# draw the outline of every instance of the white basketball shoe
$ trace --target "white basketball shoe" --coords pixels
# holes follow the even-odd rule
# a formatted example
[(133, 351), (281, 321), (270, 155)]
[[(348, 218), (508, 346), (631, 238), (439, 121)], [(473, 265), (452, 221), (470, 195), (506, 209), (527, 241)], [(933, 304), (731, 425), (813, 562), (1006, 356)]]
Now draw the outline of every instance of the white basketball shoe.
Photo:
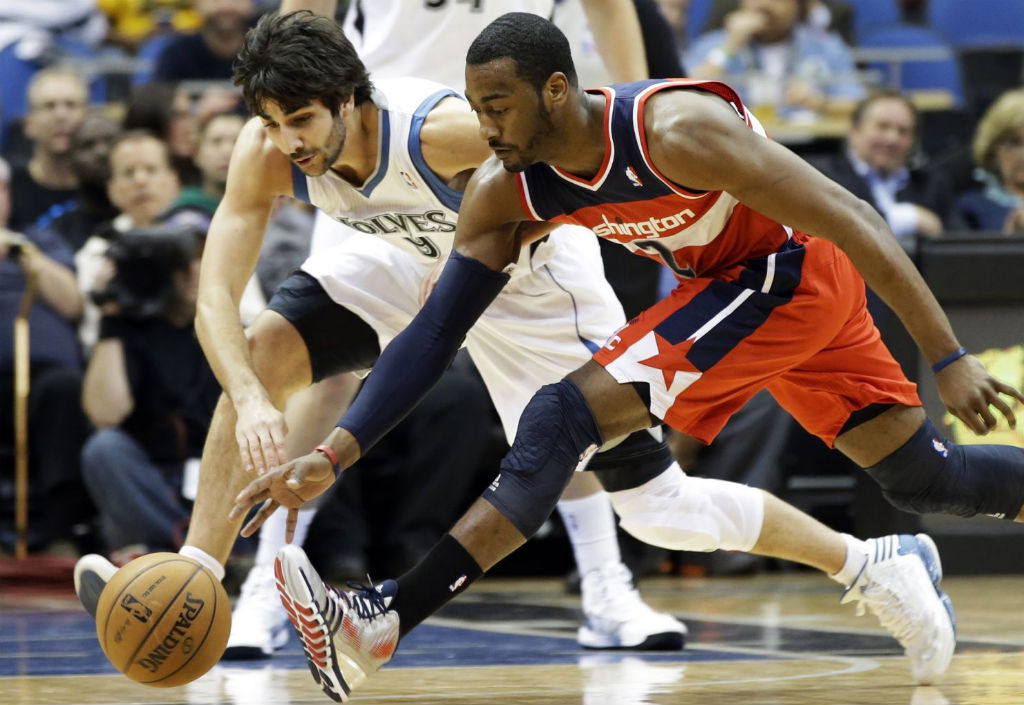
[(96, 554), (88, 554), (83, 556), (76, 562), (74, 572), (74, 585), (76, 593), (83, 606), (90, 615), (95, 618), (99, 597), (107, 583), (119, 569), (103, 556)]
[(257, 564), (251, 569), (244, 582), (233, 610), (231, 629), (223, 660), (253, 660), (270, 658), (274, 652), (287, 644), (290, 631), (287, 614), (282, 605), (276, 587), (274, 573), (271, 566)]
[(867, 562), (854, 582), (843, 595), (841, 603), (858, 602), (857, 613), (862, 616), (866, 608), (877, 616), (882, 626), (889, 630), (903, 647), (911, 665), (912, 676), (918, 684), (927, 685), (936, 682), (949, 667), (956, 644), (956, 628), (954, 611), (950, 599), (939, 586), (942, 576), (941, 562), (934, 541), (924, 533), (916, 535), (892, 535), (868, 540)]
[(632, 582), (632, 574), (626, 566), (620, 562), (603, 566), (584, 574), (581, 583), (582, 603), (584, 622), (577, 634), (578, 643), (587, 649), (679, 650), (684, 647), (687, 630), (684, 624), (668, 614), (656, 612), (644, 602)]
[(275, 576), (282, 603), (302, 642), (312, 676), (328, 697), (338, 702), (348, 701), (351, 692), (392, 657), (399, 639), (399, 615), (389, 608), (397, 586), (390, 580), (378, 587), (360, 586), (353, 591), (341, 592), (324, 583), (312, 566), (302, 549), (293, 545), (286, 545), (278, 552), (275, 564)]

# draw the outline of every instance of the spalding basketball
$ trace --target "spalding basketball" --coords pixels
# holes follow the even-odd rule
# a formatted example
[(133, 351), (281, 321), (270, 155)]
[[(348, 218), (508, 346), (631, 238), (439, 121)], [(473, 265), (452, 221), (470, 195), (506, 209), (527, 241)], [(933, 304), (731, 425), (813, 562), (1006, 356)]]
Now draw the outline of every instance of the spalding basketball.
[(218, 580), (198, 562), (176, 553), (154, 553), (133, 560), (120, 569), (105, 586), (98, 601), (96, 616), (97, 634), (105, 655), (117, 669), (130, 678), (143, 684), (161, 687), (178, 686), (195, 680), (215, 665), (223, 654), (230, 631), (231, 609), (227, 594)]

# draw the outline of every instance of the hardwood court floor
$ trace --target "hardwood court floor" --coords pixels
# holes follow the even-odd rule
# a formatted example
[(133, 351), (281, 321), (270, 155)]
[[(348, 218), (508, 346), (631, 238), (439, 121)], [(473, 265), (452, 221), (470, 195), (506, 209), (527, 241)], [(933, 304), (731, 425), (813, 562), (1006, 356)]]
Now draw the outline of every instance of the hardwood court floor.
[[(406, 638), (393, 662), (354, 693), (353, 703), (383, 705), (1024, 705), (1024, 577), (949, 577), (943, 583), (957, 607), (960, 639), (953, 665), (938, 688), (913, 688), (901, 651), (870, 616), (857, 618), (851, 605), (838, 605), (839, 587), (814, 573), (796, 573), (744, 579), (655, 579), (641, 585), (651, 605), (683, 617), (690, 629), (688, 649), (676, 654), (586, 652), (573, 640), (578, 616), (576, 600), (561, 593), (559, 581), (484, 581)], [(294, 640), (269, 662), (243, 665), (223, 663), (201, 679), (185, 687), (167, 690), (142, 687), (115, 673), (101, 655), (90, 618), (69, 598), (26, 599), (0, 595), (0, 705), (120, 705), (125, 704), (280, 705), (330, 702), (312, 683)]]

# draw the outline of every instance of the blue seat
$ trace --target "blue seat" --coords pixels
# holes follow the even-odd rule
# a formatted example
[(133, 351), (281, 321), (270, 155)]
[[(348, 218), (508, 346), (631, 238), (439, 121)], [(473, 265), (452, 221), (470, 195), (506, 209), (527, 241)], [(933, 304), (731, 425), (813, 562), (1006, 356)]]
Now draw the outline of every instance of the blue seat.
[(927, 10), (928, 24), (942, 34), (955, 48), (1005, 46), (1024, 47), (1024, 3), (1020, 0), (929, 0)]
[(140, 65), (135, 72), (132, 81), (133, 85), (141, 85), (152, 80), (157, 60), (165, 47), (176, 35), (173, 31), (155, 35), (144, 42), (140, 47), (136, 55)]
[(685, 30), (687, 42), (690, 44), (705, 30), (710, 14), (714, 0), (690, 0), (687, 10), (687, 17)]
[[(869, 31), (858, 43), (858, 49), (875, 51), (861, 53), (861, 57), (870, 56), (864, 63), (866, 68), (879, 72), (885, 77), (885, 84), (902, 91), (945, 90), (953, 96), (955, 106), (963, 105), (963, 85), (959, 63), (953, 50), (941, 35), (925, 27), (900, 24)], [(921, 53), (925, 55), (915, 58), (913, 50), (932, 50)], [(892, 58), (876, 55), (892, 49)]]
[(853, 34), (858, 41), (870, 31), (893, 25), (899, 24), (902, 20), (901, 10), (896, 0), (851, 0), (850, 4), (853, 9)]

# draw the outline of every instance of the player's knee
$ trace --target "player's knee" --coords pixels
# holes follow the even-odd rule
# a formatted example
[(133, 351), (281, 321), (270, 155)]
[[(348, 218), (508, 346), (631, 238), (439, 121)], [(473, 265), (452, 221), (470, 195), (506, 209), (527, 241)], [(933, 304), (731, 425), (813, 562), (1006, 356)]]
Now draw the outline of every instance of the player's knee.
[(904, 445), (875, 465), (865, 469), (880, 486), (884, 497), (894, 506), (910, 513), (944, 513), (967, 517), (982, 514), (1014, 519), (1024, 503), (1024, 449), (999, 445), (959, 445), (944, 438), (927, 419), (922, 426)]
[(641, 541), (670, 550), (711, 551), (718, 549), (748, 551), (756, 544), (762, 529), (764, 513), (764, 495), (762, 491), (741, 484), (686, 476), (676, 463), (654, 479), (637, 488), (609, 493), (623, 529)]
[(501, 463), (501, 471), (483, 496), (507, 517), (525, 537), (532, 536), (551, 513), (576, 467), (585, 455), (600, 446), (602, 441), (597, 424), (578, 387), (567, 379), (542, 387), (533, 397), (522, 414), (516, 437), (510, 450)]

